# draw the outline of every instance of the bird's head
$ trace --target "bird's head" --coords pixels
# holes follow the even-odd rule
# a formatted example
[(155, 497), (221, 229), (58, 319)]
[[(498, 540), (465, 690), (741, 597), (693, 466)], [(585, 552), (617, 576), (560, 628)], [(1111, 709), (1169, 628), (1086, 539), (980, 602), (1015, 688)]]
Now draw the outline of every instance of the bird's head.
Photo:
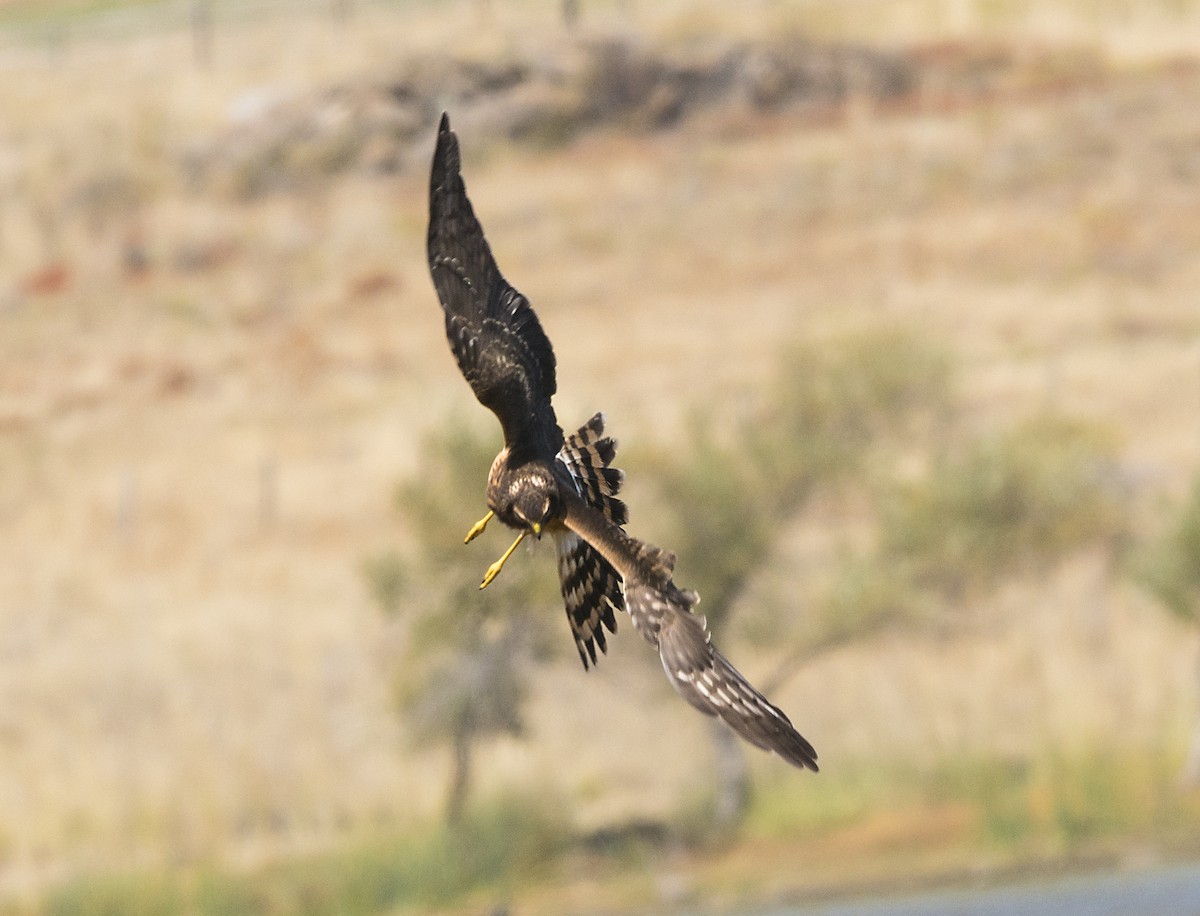
[(559, 514), (559, 500), (557, 494), (551, 489), (527, 487), (515, 499), (512, 508), (512, 514), (539, 539), (547, 525)]

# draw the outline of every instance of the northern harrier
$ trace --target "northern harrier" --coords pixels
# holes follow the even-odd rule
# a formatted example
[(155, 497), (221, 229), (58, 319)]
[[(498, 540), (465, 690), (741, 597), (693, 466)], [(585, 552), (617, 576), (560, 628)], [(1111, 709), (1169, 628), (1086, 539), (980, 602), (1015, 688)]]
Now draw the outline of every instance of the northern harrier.
[(477, 537), (494, 516), (520, 534), (486, 573), (479, 588), (488, 586), (525, 536), (549, 534), (555, 539), (562, 592), (569, 622), (584, 667), (596, 662), (596, 646), (606, 652), (605, 629), (616, 632), (614, 611), (627, 610), (636, 628), (660, 653), (662, 665), (673, 687), (697, 710), (720, 719), (751, 744), (775, 753), (796, 766), (817, 770), (815, 749), (794, 728), (785, 714), (765, 699), (712, 645), (704, 616), (692, 612), (699, 595), (673, 583), (674, 554), (634, 539), (625, 532), (626, 507), (617, 497), (624, 475), (611, 466), (617, 443), (604, 435), (603, 415), (597, 414), (575, 433), (565, 438), (550, 401), (557, 388), (553, 349), (527, 299), (505, 281), (495, 262), (464, 188), (457, 137), (443, 114), (432, 165), (427, 246), (432, 279), (443, 309), (448, 342), (460, 369), (480, 402), (499, 418), (505, 443), (490, 469), (485, 492), (489, 511), (467, 534), (465, 543)]

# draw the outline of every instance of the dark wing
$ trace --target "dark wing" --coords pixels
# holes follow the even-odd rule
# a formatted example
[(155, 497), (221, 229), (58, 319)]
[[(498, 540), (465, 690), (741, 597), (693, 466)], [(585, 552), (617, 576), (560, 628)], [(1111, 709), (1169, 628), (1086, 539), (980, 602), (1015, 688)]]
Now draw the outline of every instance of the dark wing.
[(677, 588), (672, 579), (675, 557), (671, 553), (636, 540), (579, 499), (568, 499), (565, 524), (602, 554), (624, 578), (627, 607), (636, 628), (659, 652), (663, 667), (674, 688), (697, 710), (718, 718), (753, 745), (775, 753), (793, 765), (817, 771), (817, 755), (811, 744), (797, 732), (786, 715), (771, 703), (738, 672), (712, 644), (704, 616), (692, 612), (700, 597), (693, 591)]
[[(597, 661), (596, 646), (604, 653), (607, 647), (604, 628), (616, 633), (616, 620), (613, 612), (626, 609), (621, 577), (607, 560), (585, 540), (569, 530), (555, 535), (561, 588), (568, 619), (584, 669)], [(584, 501), (602, 514), (612, 524), (620, 526), (628, 519), (625, 505), (617, 496), (623, 481), (623, 472), (610, 466), (616, 454), (616, 441), (604, 435), (604, 418), (598, 412), (583, 426), (567, 438), (558, 456)]]
[(554, 351), (527, 299), (505, 281), (496, 264), (468, 198), (460, 172), (460, 154), (456, 136), (450, 129), (448, 115), (442, 115), (432, 166), (430, 184), (430, 217), (427, 239), (427, 251), (432, 279), (444, 312), (446, 336), (459, 367), (480, 402), (495, 413), (503, 428), (506, 445), (513, 450), (530, 449), (533, 456), (549, 459), (559, 450), (563, 440), (550, 400), (556, 389)]

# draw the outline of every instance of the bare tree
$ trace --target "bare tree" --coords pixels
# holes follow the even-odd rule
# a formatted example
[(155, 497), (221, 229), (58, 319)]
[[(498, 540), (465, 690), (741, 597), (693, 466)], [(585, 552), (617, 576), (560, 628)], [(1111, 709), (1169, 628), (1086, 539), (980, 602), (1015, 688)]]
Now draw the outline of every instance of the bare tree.
[[(674, 515), (672, 538), (663, 540), (679, 553), (679, 580), (699, 591), (704, 612), (717, 639), (728, 628), (748, 586), (771, 560), (778, 531), (803, 510), (812, 493), (861, 467), (871, 445), (887, 432), (899, 429), (921, 411), (941, 412), (948, 388), (949, 363), (941, 353), (900, 332), (886, 330), (853, 336), (827, 347), (800, 346), (785, 355), (775, 382), (755, 413), (734, 426), (698, 419), (691, 426), (686, 449), (665, 454), (656, 467), (665, 500)], [(749, 775), (742, 747), (728, 730), (716, 723), (711, 730), (715, 769), (714, 826), (725, 830), (742, 819), (750, 801)], [(803, 643), (799, 657), (807, 657), (821, 641)], [(783, 683), (783, 671), (775, 672), (772, 687)]]
[[(480, 742), (501, 735), (521, 736), (524, 726), (522, 714), (532, 670), (549, 653), (546, 622), (557, 594), (551, 562), (509, 563), (503, 574), (481, 594), (478, 585), (489, 555), (463, 545), (463, 538), (482, 501), (482, 485), (495, 450), (495, 442), (456, 423), (426, 441), (418, 471), (396, 491), (396, 507), (418, 538), (414, 549), (373, 558), (366, 567), (369, 584), (381, 608), (404, 626), (406, 649), (396, 660), (396, 697), (409, 734), (416, 742), (448, 745), (452, 755), (445, 810), (448, 822), (461, 819), (471, 791), (475, 754)], [(539, 606), (535, 595), (547, 596)]]

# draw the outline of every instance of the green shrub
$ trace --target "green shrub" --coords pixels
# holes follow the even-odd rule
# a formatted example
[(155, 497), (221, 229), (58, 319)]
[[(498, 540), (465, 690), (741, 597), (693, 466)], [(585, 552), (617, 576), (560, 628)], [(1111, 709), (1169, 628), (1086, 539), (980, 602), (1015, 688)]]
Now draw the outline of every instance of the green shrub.
[(506, 895), (532, 879), (570, 840), (561, 805), (540, 795), (534, 798), (512, 795), (483, 804), (453, 827), (432, 825), (406, 834), (361, 842), (346, 849), (295, 860), (248, 875), (214, 871), (83, 877), (50, 894), (43, 911), (49, 916), (275, 916), (372, 916), (401, 907), (440, 907), (456, 903), (484, 887)]
[(1047, 415), (1032, 418), (1001, 434), (970, 443), (962, 454), (937, 461), (929, 475), (918, 483), (899, 487), (886, 497), (881, 523), (881, 547), (884, 561), (908, 564), (918, 585), (958, 596), (971, 587), (989, 587), (1004, 575), (1026, 566), (1042, 567), (1087, 542), (1117, 536), (1124, 528), (1124, 497), (1116, 482), (1114, 447), (1109, 436), (1097, 427), (1066, 418)]
[(840, 477), (861, 469), (872, 448), (888, 437), (911, 432), (923, 421), (940, 421), (948, 412), (954, 384), (951, 359), (943, 350), (929, 345), (907, 330), (875, 329), (823, 344), (807, 343), (792, 347), (781, 361), (763, 418), (756, 425), (748, 444), (758, 453), (775, 482), (777, 492), (787, 494), (826, 479)]
[(1200, 617), (1200, 477), (1198, 477), (1187, 500), (1178, 510), (1167, 531), (1145, 549), (1138, 561), (1137, 577), (1166, 608), (1183, 620), (1194, 622)]
[(400, 610), (403, 595), (408, 584), (408, 569), (401, 555), (395, 551), (386, 551), (368, 558), (363, 564), (363, 571), (371, 597), (385, 614), (394, 615)]
[(50, 916), (166, 916), (184, 911), (185, 899), (178, 882), (153, 876), (102, 876), (74, 880), (50, 895), (45, 911)]
[(912, 621), (925, 616), (927, 600), (914, 585), (911, 576), (902, 564), (882, 562), (876, 557), (858, 557), (843, 560), (823, 601), (819, 638), (822, 643), (840, 644), (876, 631), (884, 626), (903, 621)]
[(1171, 755), (1158, 751), (1114, 751), (1110, 748), (1065, 749), (1050, 746), (1028, 758), (1017, 759), (994, 756), (945, 756), (926, 765), (876, 760), (843, 761), (816, 780), (781, 779), (759, 783), (747, 824), (750, 833), (775, 837), (819, 836), (894, 811), (933, 810), (953, 806), (964, 810), (963, 835), (956, 840), (1015, 851), (1029, 849), (1061, 851), (1075, 849), (1116, 837), (1194, 829), (1195, 803), (1181, 805), (1174, 787)]
[(675, 522), (669, 544), (680, 556), (680, 580), (701, 592), (704, 612), (717, 630), (749, 579), (771, 560), (773, 543), (780, 529), (799, 513), (817, 487), (842, 481), (862, 471), (864, 462), (890, 439), (910, 432), (922, 418), (945, 415), (952, 386), (950, 361), (945, 354), (904, 331), (888, 329), (855, 333), (825, 344), (799, 344), (787, 351), (759, 410), (745, 420), (724, 422), (710, 415), (693, 419), (684, 447), (659, 457), (654, 470)]

